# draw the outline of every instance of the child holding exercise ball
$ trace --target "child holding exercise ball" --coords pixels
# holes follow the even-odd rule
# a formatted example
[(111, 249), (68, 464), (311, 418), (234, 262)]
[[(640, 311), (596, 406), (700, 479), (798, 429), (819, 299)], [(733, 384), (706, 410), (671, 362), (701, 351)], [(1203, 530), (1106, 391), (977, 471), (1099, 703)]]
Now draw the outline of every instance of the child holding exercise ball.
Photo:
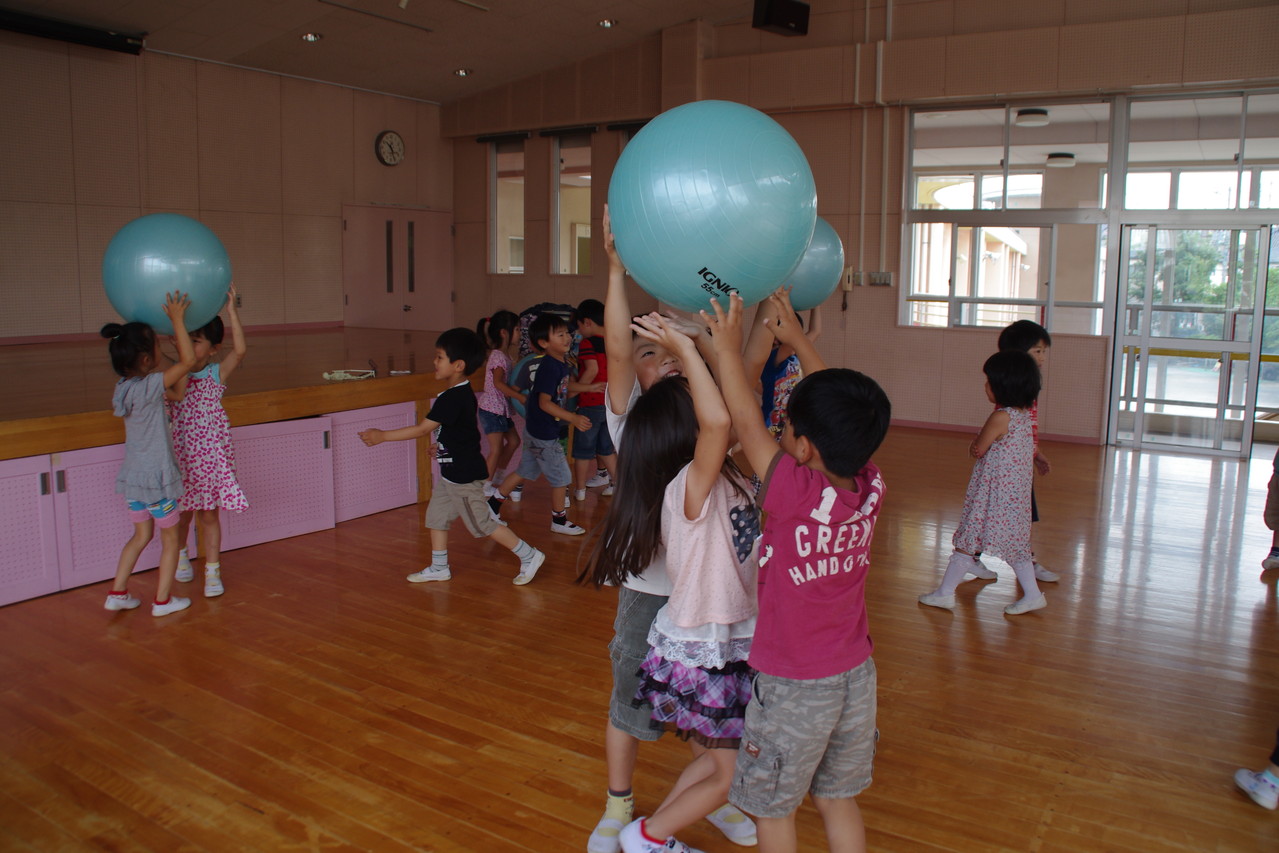
[(178, 528), (180, 549), (176, 578), (180, 583), (193, 580), (194, 571), (184, 544), (193, 518), (198, 526), (200, 546), (204, 555), (204, 597), (217, 597), (225, 592), (220, 573), (220, 508), (242, 513), (249, 505), (236, 477), (235, 459), (227, 414), (222, 404), (227, 382), (247, 352), (247, 344), (236, 306), (237, 292), (232, 284), (226, 308), (231, 330), (231, 352), (218, 362), (213, 360), (221, 348), (225, 332), (221, 317), (215, 316), (208, 324), (190, 333), (196, 361), (186, 379), (185, 394), (169, 394), (173, 425), (173, 442), (185, 489), (179, 501), (180, 517)]
[(179, 361), (162, 370), (157, 336), (151, 326), (141, 322), (107, 323), (99, 333), (108, 340), (112, 367), (119, 376), (112, 399), (114, 415), (125, 419), (125, 458), (116, 480), (116, 492), (124, 495), (135, 531), (122, 550), (113, 582), (104, 606), (110, 612), (137, 608), (141, 601), (128, 593), (127, 584), (140, 555), (150, 541), (155, 527), (159, 527), (162, 547), (152, 616), (160, 617), (188, 608), (190, 599), (171, 595), (179, 551), (177, 497), (182, 494), (182, 478), (176, 461), (164, 401), (166, 392), (179, 384), (195, 363), (195, 354), (183, 321), (190, 301), (186, 295), (175, 291), (167, 296), (164, 309), (174, 328)]

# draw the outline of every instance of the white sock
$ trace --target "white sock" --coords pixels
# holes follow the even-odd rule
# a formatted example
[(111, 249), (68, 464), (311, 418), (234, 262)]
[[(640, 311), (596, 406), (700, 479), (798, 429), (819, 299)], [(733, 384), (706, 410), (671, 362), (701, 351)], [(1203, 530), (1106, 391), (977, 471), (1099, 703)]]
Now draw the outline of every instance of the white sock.
[(971, 555), (955, 550), (950, 557), (941, 583), (935, 592), (942, 595), (953, 595), (965, 576), (972, 567), (973, 559)]
[(1036, 598), (1040, 593), (1035, 575), (1033, 562), (1028, 559), (1015, 562), (1011, 564), (1013, 570), (1019, 583), (1022, 587), (1026, 598)]
[(220, 568), (220, 562), (210, 563), (206, 562), (205, 567), (206, 572), (213, 571), (217, 572)]
[(449, 569), (448, 558), (448, 550), (432, 550), (432, 568)]

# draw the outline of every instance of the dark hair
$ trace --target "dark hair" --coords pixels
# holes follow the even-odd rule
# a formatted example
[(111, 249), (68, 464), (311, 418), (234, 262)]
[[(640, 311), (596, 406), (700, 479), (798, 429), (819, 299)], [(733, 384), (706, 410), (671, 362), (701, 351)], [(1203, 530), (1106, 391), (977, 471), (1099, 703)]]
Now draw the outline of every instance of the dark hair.
[(544, 347), (540, 342), (548, 340), (552, 333), (562, 328), (568, 329), (568, 321), (557, 313), (545, 312), (538, 315), (531, 323), (529, 327), (529, 341), (540, 349)]
[[(627, 418), (618, 453), (616, 495), (613, 499), (580, 581), (600, 586), (606, 583), (620, 585), (628, 576), (639, 576), (653, 560), (661, 547), (661, 520), (666, 486), (693, 458), (699, 432), (699, 426), (687, 380), (680, 375), (660, 380), (637, 399)], [(748, 502), (754, 499), (740, 484), (744, 479), (736, 465), (726, 456), (722, 470)]]
[(796, 437), (807, 437), (819, 454), (826, 469), (838, 477), (853, 477), (864, 467), (881, 444), (889, 426), (891, 407), (888, 397), (875, 381), (862, 373), (847, 368), (828, 368), (811, 374), (800, 381), (791, 394), (786, 416)]
[(1015, 350), (997, 352), (988, 358), (982, 368), (997, 404), (1002, 407), (1025, 408), (1034, 403), (1041, 389), (1041, 378), (1037, 363), (1028, 353)]
[(582, 301), (577, 307), (574, 313), (575, 319), (579, 322), (584, 319), (588, 319), (597, 324), (602, 326), (604, 322), (604, 312), (605, 308), (604, 303), (596, 299), (591, 298)]
[(519, 316), (511, 311), (503, 309), (496, 312), (489, 317), (482, 318), (477, 324), (475, 331), (485, 342), (490, 349), (497, 349), (502, 347), (501, 331), (506, 331), (508, 335), (508, 340), (512, 339), (519, 323)]
[(1051, 338), (1047, 330), (1039, 324), (1029, 320), (1018, 320), (1009, 325), (1002, 330), (998, 339), (998, 350), (1003, 351), (1014, 351), (1027, 352), (1041, 342), (1047, 346), (1051, 346)]
[(151, 355), (155, 352), (156, 336), (154, 330), (147, 323), (133, 322), (122, 324), (112, 322), (103, 326), (100, 331), (101, 337), (109, 339), (108, 347), (113, 369), (120, 377), (128, 377), (136, 375), (140, 372), (138, 362), (142, 357)]
[(198, 329), (194, 330), (190, 333), (193, 337), (197, 336), (202, 338), (215, 346), (220, 345), (223, 340), (225, 332), (223, 321), (217, 314), (207, 323)]
[(450, 361), (464, 361), (464, 375), (471, 376), (483, 363), (487, 355), (487, 349), (479, 335), (465, 327), (455, 327), (440, 334), (435, 345), (438, 349), (443, 350)]

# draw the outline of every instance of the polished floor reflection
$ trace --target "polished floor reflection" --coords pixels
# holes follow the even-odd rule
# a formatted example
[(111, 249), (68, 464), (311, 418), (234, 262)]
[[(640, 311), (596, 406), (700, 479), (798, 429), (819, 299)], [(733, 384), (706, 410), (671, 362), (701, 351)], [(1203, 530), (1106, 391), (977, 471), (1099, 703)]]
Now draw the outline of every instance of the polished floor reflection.
[[(510, 554), (457, 528), (451, 542), (452, 581), (411, 586), (402, 579), (430, 559), (416, 506), (344, 523), (336, 529), (228, 553), (222, 562), (228, 593), (169, 619), (102, 611), (103, 584), (0, 608), (0, 846), (58, 849), (362, 850), (519, 851), (580, 850), (599, 812), (604, 784), (601, 736), (609, 684), (608, 651), (615, 595), (573, 584), (583, 543), (548, 531), (546, 486), (533, 483), (522, 503), (507, 506), (511, 527), (551, 557), (533, 584), (516, 588)], [(1233, 770), (1264, 765), (1279, 724), (1279, 572), (1260, 573), (1270, 538), (1261, 518), (1274, 447), (1259, 447), (1252, 463), (1064, 444), (1045, 445), (1055, 471), (1035, 483), (1043, 520), (1034, 531), (1037, 556), (1062, 579), (1043, 586), (1050, 605), (1032, 614), (1007, 618), (1001, 608), (1018, 596), (1009, 568), (991, 558), (1000, 579), (964, 583), (954, 613), (916, 603), (941, 573), (971, 467), (965, 434), (894, 428), (878, 456), (889, 486), (868, 591), (879, 683), (880, 744), (873, 786), (860, 797), (872, 851), (1266, 851), (1279, 849), (1279, 817), (1234, 791)], [(655, 808), (687, 757), (685, 746), (670, 738), (642, 749), (635, 786), (640, 810)], [(825, 850), (817, 814), (806, 804), (800, 812), (801, 850)], [(680, 836), (708, 853), (733, 849), (705, 822)], [(571, 515), (595, 528), (608, 500), (594, 491)], [(144, 595), (153, 591), (152, 573), (133, 582)]]

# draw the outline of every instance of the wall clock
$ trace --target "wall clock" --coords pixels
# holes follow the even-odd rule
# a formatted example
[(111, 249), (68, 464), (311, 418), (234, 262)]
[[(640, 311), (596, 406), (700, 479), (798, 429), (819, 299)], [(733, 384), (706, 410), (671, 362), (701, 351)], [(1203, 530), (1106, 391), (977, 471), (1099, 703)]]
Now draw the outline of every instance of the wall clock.
[(379, 162), (385, 165), (392, 166), (401, 162), (405, 155), (405, 146), (402, 137), (395, 131), (387, 130), (378, 134), (375, 141), (375, 153)]

